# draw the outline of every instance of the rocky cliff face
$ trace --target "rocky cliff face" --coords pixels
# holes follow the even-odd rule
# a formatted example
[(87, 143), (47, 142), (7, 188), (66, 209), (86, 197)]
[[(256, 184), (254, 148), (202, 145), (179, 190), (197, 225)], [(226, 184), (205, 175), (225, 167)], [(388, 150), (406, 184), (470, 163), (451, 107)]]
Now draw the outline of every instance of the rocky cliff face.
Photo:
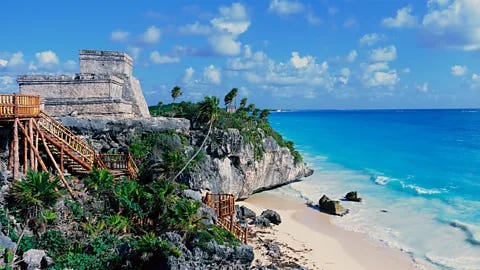
[[(261, 159), (255, 159), (254, 145), (250, 143), (245, 143), (239, 131), (235, 129), (213, 131), (206, 144), (206, 157), (195, 169), (182, 176), (182, 180), (192, 189), (205, 190), (215, 193), (231, 193), (242, 199), (258, 191), (274, 188), (311, 175), (314, 172), (302, 163), (296, 163), (288, 148), (279, 146), (273, 138), (264, 136), (260, 143), (265, 151)], [(200, 146), (205, 134), (199, 131), (189, 130), (189, 121), (184, 119), (170, 118), (126, 119), (109, 119), (65, 117), (60, 119), (63, 124), (72, 129), (78, 134), (85, 135), (99, 151), (107, 151), (111, 149), (125, 147), (127, 142), (134, 134), (161, 131), (172, 130), (189, 135), (191, 147), (192, 152), (194, 146)]]
[[(254, 156), (254, 145), (250, 143), (244, 143), (243, 138), (238, 130), (234, 129), (230, 129), (223, 131), (217, 131), (213, 133), (207, 144), (207, 155), (200, 167), (189, 174), (188, 181), (188, 185), (194, 189), (205, 189), (215, 193), (234, 193), (238, 198), (243, 199), (254, 193), (262, 190), (274, 188), (311, 175), (314, 171), (308, 168), (304, 163), (296, 163), (288, 148), (279, 146), (273, 138), (264, 136), (261, 143), (265, 151), (263, 157), (256, 160)], [(198, 140), (204, 136), (197, 134), (192, 134), (193, 144), (199, 145)]]

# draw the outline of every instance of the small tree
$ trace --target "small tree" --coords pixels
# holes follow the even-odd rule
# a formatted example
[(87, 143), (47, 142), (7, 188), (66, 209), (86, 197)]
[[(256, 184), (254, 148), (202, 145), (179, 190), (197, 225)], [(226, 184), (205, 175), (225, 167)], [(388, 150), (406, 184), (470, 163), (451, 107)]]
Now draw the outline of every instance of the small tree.
[(243, 109), (245, 108), (248, 100), (247, 98), (242, 98), (240, 102), (240, 108)]
[(180, 87), (179, 86), (175, 86), (171, 91), (171, 97), (173, 98), (173, 102), (171, 103), (175, 103), (175, 100), (183, 94)]
[(261, 111), (259, 117), (262, 120), (266, 120), (268, 116), (270, 113), (271, 112), (267, 109), (265, 109)]
[(232, 88), (232, 90), (226, 94), (224, 98), (224, 102), (226, 107), (232, 103), (235, 99), (238, 93), (238, 89), (236, 88)]

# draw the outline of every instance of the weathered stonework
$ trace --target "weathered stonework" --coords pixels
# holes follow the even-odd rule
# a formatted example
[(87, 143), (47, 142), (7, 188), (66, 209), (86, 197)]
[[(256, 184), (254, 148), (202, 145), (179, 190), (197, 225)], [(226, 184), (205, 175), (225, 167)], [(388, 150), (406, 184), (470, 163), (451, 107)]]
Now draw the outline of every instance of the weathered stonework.
[(132, 117), (150, 117), (147, 105), (142, 93), (139, 81), (132, 76), (132, 58), (123, 52), (88, 50), (80, 50), (80, 73), (73, 75), (20, 75), (17, 80), (21, 94), (40, 95), (46, 112), (54, 116), (63, 116), (75, 114), (79, 116), (114, 116), (131, 118)]

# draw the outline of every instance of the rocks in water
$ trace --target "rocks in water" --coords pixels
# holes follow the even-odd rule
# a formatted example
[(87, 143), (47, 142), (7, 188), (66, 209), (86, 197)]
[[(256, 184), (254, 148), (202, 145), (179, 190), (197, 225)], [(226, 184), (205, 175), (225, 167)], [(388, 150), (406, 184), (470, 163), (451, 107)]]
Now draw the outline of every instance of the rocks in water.
[(54, 264), (53, 259), (47, 256), (44, 250), (32, 249), (30, 249), (23, 254), (23, 261), (26, 265), (26, 269), (29, 270), (35, 270), (49, 267), (50, 266)]
[(358, 197), (358, 195), (357, 191), (350, 191), (352, 192), (348, 192), (345, 196), (345, 199), (349, 201), (360, 202), (362, 201), (362, 198)]
[(261, 213), (261, 216), (267, 219), (272, 223), (276, 225), (278, 225), (281, 223), (281, 219), (280, 215), (276, 212), (272, 210), (268, 209)]
[(332, 200), (325, 195), (324, 195), (320, 198), (319, 202), (319, 206), (320, 210), (326, 213), (333, 215), (337, 215), (342, 216), (348, 213), (348, 210), (344, 209), (340, 203), (341, 202)]
[(262, 216), (259, 216), (254, 219), (253, 224), (257, 225), (255, 226), (264, 227), (269, 227), (271, 226), (270, 221), (270, 220)]

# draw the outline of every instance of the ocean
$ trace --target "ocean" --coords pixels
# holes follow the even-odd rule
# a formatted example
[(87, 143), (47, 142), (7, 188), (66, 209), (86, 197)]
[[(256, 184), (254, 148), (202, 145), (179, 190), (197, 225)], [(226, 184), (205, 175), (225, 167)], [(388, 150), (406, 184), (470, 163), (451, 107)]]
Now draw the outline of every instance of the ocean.
[(315, 202), (324, 194), (333, 199), (341, 199), (348, 191), (357, 191), (363, 199), (361, 203), (341, 202), (351, 212), (344, 217), (332, 217), (332, 223), (348, 230), (362, 232), (408, 254), (418, 262), (435, 265), (439, 269), (480, 269), (480, 110), (369, 110), (335, 111), (301, 111), (272, 113), (269, 117), (272, 127), (289, 140), (294, 141), (297, 148), (302, 154), (306, 163), (315, 170), (314, 175), (302, 181), (291, 184), (276, 191), (290, 193)]

